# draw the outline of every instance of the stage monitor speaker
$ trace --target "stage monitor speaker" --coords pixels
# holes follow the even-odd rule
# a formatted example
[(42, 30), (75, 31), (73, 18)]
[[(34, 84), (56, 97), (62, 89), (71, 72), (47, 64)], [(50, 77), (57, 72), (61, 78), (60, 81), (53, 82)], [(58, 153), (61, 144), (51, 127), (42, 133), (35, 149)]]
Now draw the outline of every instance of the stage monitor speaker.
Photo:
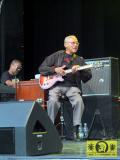
[(85, 109), (83, 114), (82, 121), (84, 124), (85, 122), (88, 124), (89, 132), (89, 139), (100, 139), (109, 138), (107, 139), (116, 138), (120, 138), (120, 103), (117, 98), (113, 98), (112, 96), (106, 95), (102, 95), (97, 96), (84, 96), (83, 99), (85, 105)]
[(24, 102), (6, 102), (0, 103), (0, 154), (9, 154), (22, 155), (20, 156), (27, 155), (42, 155), (52, 153), (57, 153), (61, 152), (63, 146), (59, 135), (55, 127), (52, 122), (49, 118), (45, 110), (41, 107), (39, 103), (35, 101), (34, 102), (30, 101), (26, 101)]
[(83, 95), (111, 95), (117, 97), (119, 97), (120, 86), (119, 83), (119, 62), (118, 58), (108, 57), (104, 58), (87, 59), (86, 62), (88, 64), (94, 64), (92, 65), (96, 67), (91, 68), (92, 72), (92, 79), (87, 82), (82, 84), (82, 89)]

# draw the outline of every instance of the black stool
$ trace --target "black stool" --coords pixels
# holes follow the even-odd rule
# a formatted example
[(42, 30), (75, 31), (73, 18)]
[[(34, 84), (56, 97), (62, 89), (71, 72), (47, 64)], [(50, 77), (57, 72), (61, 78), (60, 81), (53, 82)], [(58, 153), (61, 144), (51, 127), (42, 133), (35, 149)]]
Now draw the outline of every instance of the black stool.
[(62, 139), (65, 139), (63, 138), (70, 140), (72, 140), (74, 138), (73, 129), (73, 112), (72, 105), (70, 103), (68, 98), (64, 95), (60, 96), (60, 100), (59, 98), (61, 104), (60, 113), (60, 123), (57, 124), (57, 126), (60, 125), (60, 134)]
[(63, 140), (66, 136), (64, 130), (65, 126), (64, 115), (64, 102), (67, 97), (63, 95), (61, 95), (59, 99), (60, 103), (61, 103), (60, 112), (60, 121), (57, 125), (57, 126), (60, 125), (60, 135)]

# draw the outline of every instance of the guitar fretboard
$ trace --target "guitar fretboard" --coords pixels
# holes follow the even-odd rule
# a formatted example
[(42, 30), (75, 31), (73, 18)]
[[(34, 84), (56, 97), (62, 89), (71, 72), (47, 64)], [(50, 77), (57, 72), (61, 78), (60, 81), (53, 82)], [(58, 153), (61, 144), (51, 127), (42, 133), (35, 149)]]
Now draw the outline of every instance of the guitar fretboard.
[[(87, 65), (86, 65), (78, 67), (78, 70), (82, 70), (90, 68), (92, 68), (94, 66), (91, 64)], [(65, 74), (73, 72), (72, 71), (72, 69), (69, 69), (65, 71)]]

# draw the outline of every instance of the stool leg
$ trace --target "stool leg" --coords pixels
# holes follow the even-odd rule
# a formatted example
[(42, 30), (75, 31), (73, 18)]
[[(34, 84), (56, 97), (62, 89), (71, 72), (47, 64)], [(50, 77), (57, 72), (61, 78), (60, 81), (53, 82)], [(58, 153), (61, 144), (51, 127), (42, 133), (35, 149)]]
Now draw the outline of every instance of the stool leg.
[(61, 129), (61, 138), (65, 138), (64, 131), (64, 127), (65, 123), (64, 122), (63, 109), (63, 103), (61, 106), (61, 113), (60, 117)]

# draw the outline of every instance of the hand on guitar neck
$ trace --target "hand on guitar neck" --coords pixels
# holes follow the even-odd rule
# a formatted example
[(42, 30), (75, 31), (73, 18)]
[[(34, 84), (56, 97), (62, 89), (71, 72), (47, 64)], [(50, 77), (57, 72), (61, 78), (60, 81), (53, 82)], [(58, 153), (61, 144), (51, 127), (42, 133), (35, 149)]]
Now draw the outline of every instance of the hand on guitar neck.
[(71, 68), (72, 72), (73, 73), (77, 72), (80, 66), (79, 65), (75, 65)]

